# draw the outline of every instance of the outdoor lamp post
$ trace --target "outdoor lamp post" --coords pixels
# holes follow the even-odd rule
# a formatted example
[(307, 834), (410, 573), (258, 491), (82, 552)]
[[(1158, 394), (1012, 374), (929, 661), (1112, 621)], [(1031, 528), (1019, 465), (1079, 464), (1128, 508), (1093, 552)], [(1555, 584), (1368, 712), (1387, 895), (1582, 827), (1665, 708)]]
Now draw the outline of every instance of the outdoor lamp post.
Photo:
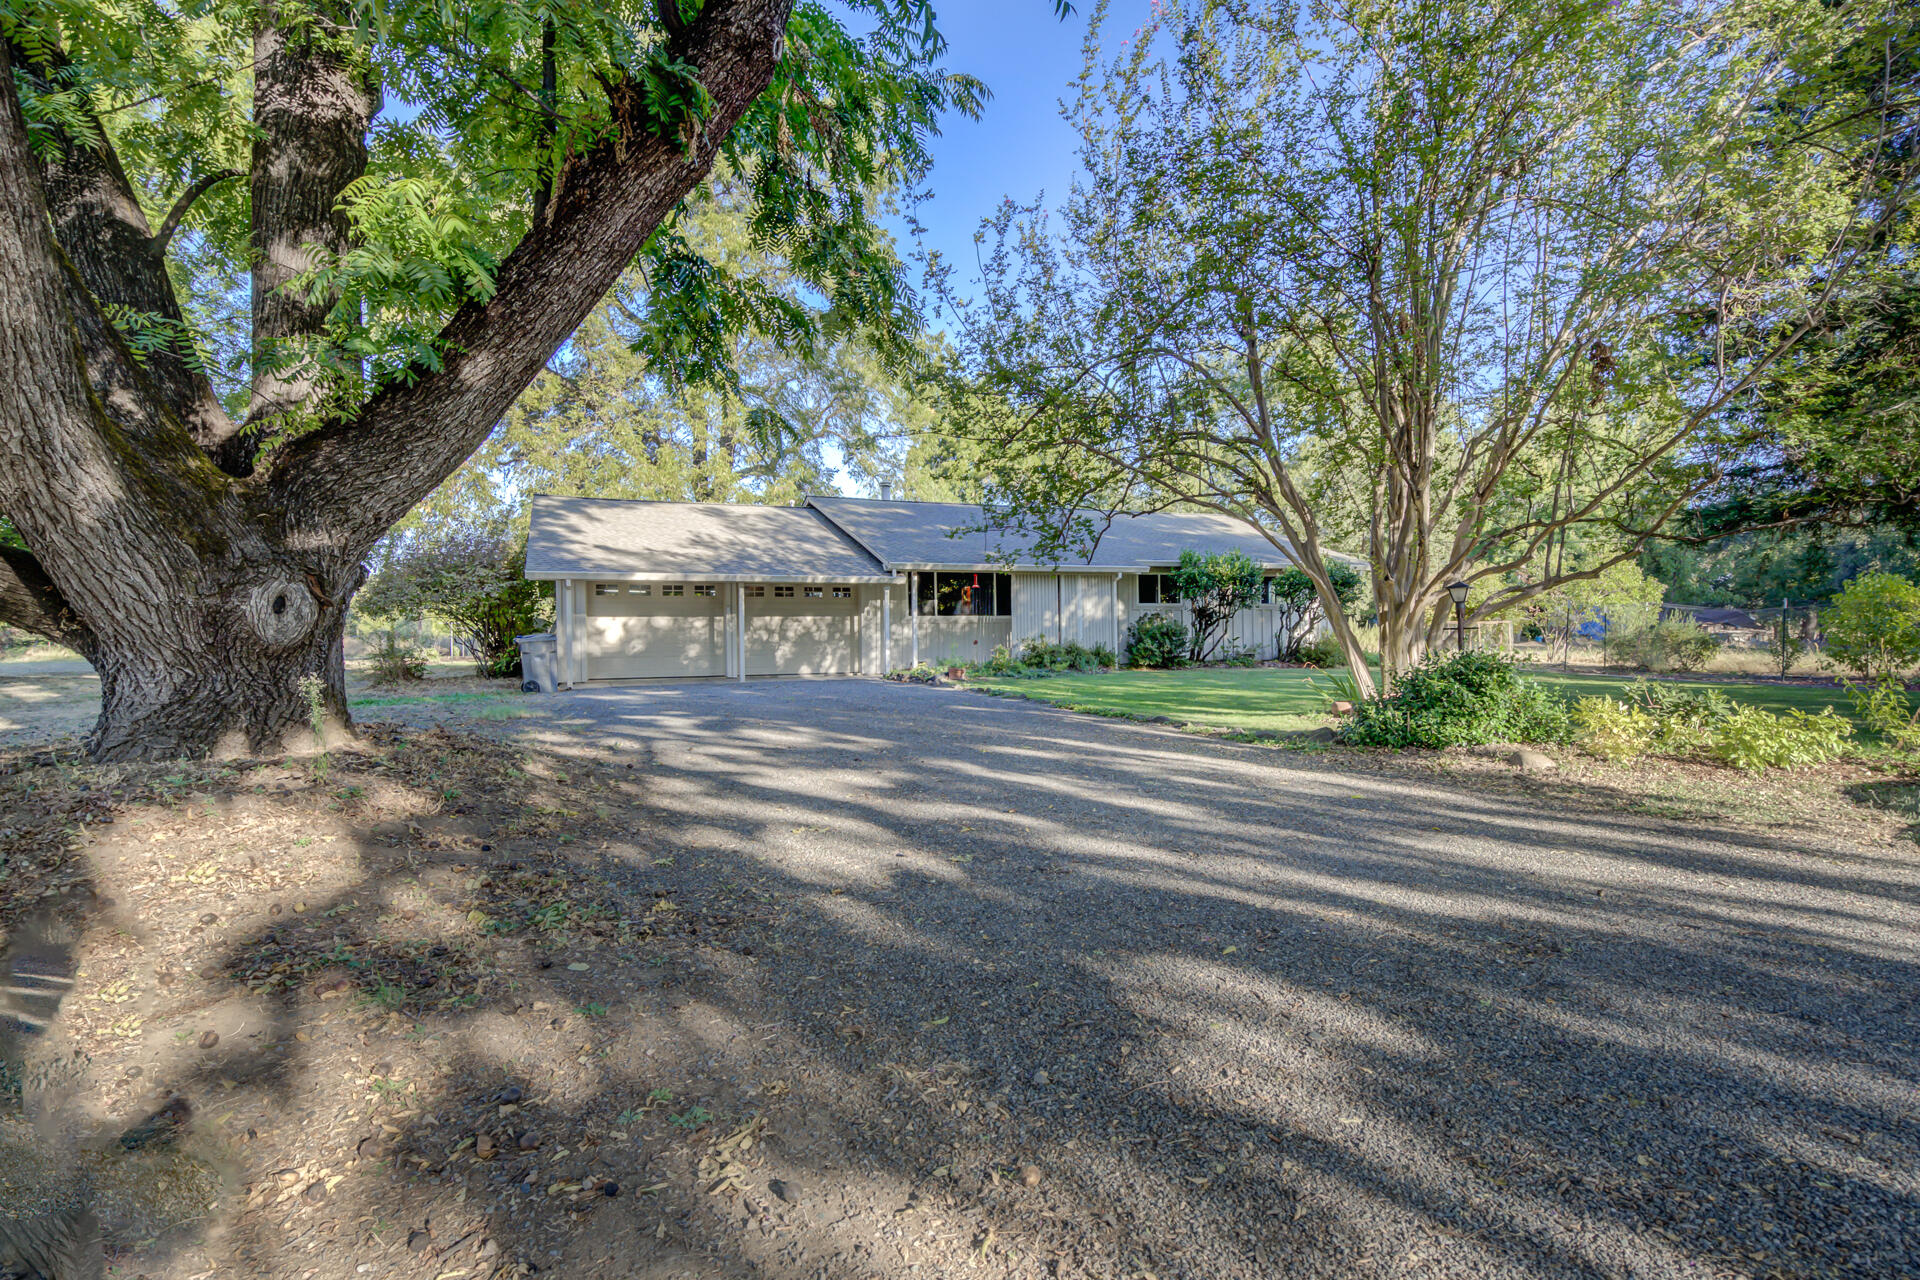
[(1470, 591), (1470, 584), (1464, 581), (1455, 581), (1447, 584), (1447, 590), (1454, 604), (1456, 616), (1456, 648), (1458, 652), (1464, 652), (1464, 607)]

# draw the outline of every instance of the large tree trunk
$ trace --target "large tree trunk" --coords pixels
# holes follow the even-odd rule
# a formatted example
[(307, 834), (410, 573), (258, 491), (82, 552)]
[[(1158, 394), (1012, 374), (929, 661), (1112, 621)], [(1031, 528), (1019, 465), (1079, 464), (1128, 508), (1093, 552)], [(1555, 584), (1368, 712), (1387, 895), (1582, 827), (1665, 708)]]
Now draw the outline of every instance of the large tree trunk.
[(235, 629), (228, 645), (173, 646), (162, 630), (151, 647), (120, 642), (97, 649), (92, 660), (101, 681), (102, 711), (86, 745), (94, 757), (107, 760), (193, 756), (235, 757), (306, 753), (336, 744), (350, 729), (343, 657), (344, 601), (322, 609), (299, 601), (309, 594), (305, 584), (266, 584), (228, 598), (205, 600), (207, 619), (275, 620), (271, 605), (276, 598), (289, 602), (295, 639), (285, 649), (265, 646), (249, 624)]
[[(332, 419), (253, 460), (250, 445), (263, 415), (313, 408), (311, 383), (276, 374), (257, 383), (255, 412), (237, 426), (209, 406), (205, 380), (141, 364), (129, 352), (103, 310), (166, 290), (163, 232), (144, 241), (147, 223), (108, 144), (92, 159), (73, 148), (44, 169), (30, 150), (13, 77), (13, 51), (0, 42), (0, 370), (0, 506), (31, 550), (0, 549), (0, 619), (75, 646), (97, 665), (104, 709), (89, 744), (97, 759), (272, 753), (312, 746), (315, 696), (327, 734), (347, 727), (342, 640), (348, 601), (365, 574), (360, 561), (389, 526), (461, 464), (615, 280), (659, 223), (707, 173), (728, 130), (771, 79), (781, 48), (789, 0), (708, 0), (693, 23), (673, 25), (673, 50), (698, 71), (714, 105), (693, 142), (656, 135), (643, 88), (609, 83), (615, 136), (564, 164), (542, 220), (501, 264), (492, 298), (465, 306), (445, 326), (443, 367), (378, 391), (352, 416)], [(256, 335), (265, 342), (316, 334), (325, 312), (282, 287), (304, 268), (303, 246), (344, 244), (335, 208), (341, 188), (364, 168), (364, 131), (377, 95), (348, 61), (280, 38), (269, 25), (262, 33), (256, 171)]]

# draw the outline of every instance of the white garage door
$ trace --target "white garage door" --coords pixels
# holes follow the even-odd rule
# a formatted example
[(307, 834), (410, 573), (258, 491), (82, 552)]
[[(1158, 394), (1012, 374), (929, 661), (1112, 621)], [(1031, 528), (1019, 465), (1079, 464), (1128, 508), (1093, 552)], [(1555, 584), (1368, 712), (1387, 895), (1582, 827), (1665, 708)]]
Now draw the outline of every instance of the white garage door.
[(747, 671), (749, 675), (798, 674), (847, 674), (857, 671), (857, 602), (851, 586), (763, 586), (761, 595), (747, 597)]
[(719, 676), (726, 674), (726, 618), (721, 586), (702, 584), (653, 584), (630, 585), (606, 584), (587, 587), (584, 654), (588, 679)]

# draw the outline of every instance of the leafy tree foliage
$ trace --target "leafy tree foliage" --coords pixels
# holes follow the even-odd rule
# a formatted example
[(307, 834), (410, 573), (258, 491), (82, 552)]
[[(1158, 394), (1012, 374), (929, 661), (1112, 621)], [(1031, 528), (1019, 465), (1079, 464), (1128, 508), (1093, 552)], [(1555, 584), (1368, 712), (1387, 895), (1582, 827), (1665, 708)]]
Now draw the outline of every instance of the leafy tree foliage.
[(1563, 658), (1568, 657), (1574, 636), (1590, 623), (1600, 623), (1609, 638), (1631, 634), (1655, 624), (1667, 591), (1663, 583), (1647, 576), (1635, 562), (1616, 561), (1592, 577), (1567, 578), (1524, 608), (1544, 638), (1559, 641)]
[[(1288, 569), (1268, 579), (1265, 590), (1268, 602), (1278, 608), (1279, 659), (1291, 662), (1299, 662), (1301, 646), (1310, 639), (1314, 624), (1321, 616), (1317, 590), (1311, 577), (1297, 569)], [(1335, 560), (1328, 564), (1328, 576), (1333, 590), (1343, 609), (1351, 611), (1358, 602), (1364, 590), (1365, 582), (1361, 572), (1345, 561)]]
[[(1218, 5), (1168, 4), (1110, 60), (1094, 41), (1071, 118), (1080, 132), (1082, 176), (1057, 212), (1008, 204), (983, 231), (988, 250), (974, 297), (948, 296), (960, 315), (965, 374), (955, 391), (1009, 508), (1033, 514), (1101, 503), (1196, 502), (1252, 518), (1309, 574), (1363, 693), (1372, 690), (1358, 635), (1330, 580), (1328, 514), (1348, 513), (1368, 563), (1387, 679), (1411, 668), (1448, 623), (1444, 584), (1463, 574), (1506, 583), (1475, 609), (1483, 618), (1632, 557), (1749, 449), (1752, 424), (1731, 411), (1781, 359), (1818, 330), (1843, 284), (1882, 264), (1916, 177), (1903, 137), (1911, 94), (1888, 50), (1911, 34), (1905, 12), (1889, 1), (1830, 6), (1718, 0), (1680, 12), (1661, 0), (1545, 0), (1494, 8), (1461, 0), (1388, 0), (1364, 6)], [(1564, 553), (1569, 543), (1608, 540), (1615, 550), (1585, 565)]]
[(1649, 545), (1640, 562), (1649, 574), (1670, 583), (1666, 598), (1672, 602), (1750, 607), (1825, 603), (1860, 574), (1883, 571), (1911, 578), (1920, 577), (1920, 530), (1884, 525), (1861, 528), (1811, 521), (1776, 529), (1767, 529), (1699, 541), (1665, 541)]
[(1904, 675), (1920, 663), (1920, 586), (1908, 579), (1885, 573), (1868, 573), (1851, 581), (1821, 616), (1828, 659), (1868, 681)]
[(358, 610), (370, 619), (392, 623), (426, 616), (443, 624), (473, 649), (481, 676), (512, 676), (519, 671), (519, 658), (514, 636), (546, 630), (552, 620), (551, 585), (524, 579), (526, 540), (498, 522), (474, 527), (437, 529), (431, 534), (399, 538), (359, 596)]
[(503, 500), (533, 492), (674, 500), (790, 502), (830, 487), (836, 467), (871, 484), (900, 472), (900, 438), (931, 427), (931, 411), (909, 370), (893, 367), (859, 330), (842, 325), (779, 260), (755, 251), (739, 191), (723, 182), (687, 217), (689, 244), (756, 282), (761, 291), (806, 317), (823, 337), (809, 352), (785, 350), (777, 338), (752, 326), (730, 339), (731, 385), (674, 383), (661, 375), (646, 347), (645, 279), (631, 271), (602, 306), (594, 311), (510, 410), (504, 424), (451, 484), (500, 488)]

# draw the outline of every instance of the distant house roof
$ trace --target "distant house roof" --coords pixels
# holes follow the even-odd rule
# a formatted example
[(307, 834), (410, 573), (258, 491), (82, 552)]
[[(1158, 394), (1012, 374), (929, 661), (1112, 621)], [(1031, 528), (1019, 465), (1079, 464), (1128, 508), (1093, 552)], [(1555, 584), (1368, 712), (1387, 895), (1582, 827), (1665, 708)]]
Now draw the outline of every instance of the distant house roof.
[(807, 507), (687, 503), (539, 496), (533, 498), (525, 576), (536, 579), (589, 578), (656, 579), (884, 581), (890, 577), (875, 559), (818, 512)]
[(1740, 608), (1670, 604), (1662, 607), (1663, 616), (1684, 615), (1689, 616), (1702, 626), (1747, 630), (1760, 630), (1763, 624), (1748, 611)]
[[(926, 567), (1055, 567), (1053, 559), (1040, 560), (1029, 553), (1035, 538), (1016, 530), (987, 529), (987, 513), (979, 505), (815, 496), (808, 499), (808, 506), (822, 513), (891, 570)], [(1110, 571), (1147, 569), (1177, 564), (1182, 551), (1225, 552), (1240, 550), (1266, 568), (1288, 568), (1293, 562), (1249, 522), (1213, 512), (1163, 512), (1117, 515), (1088, 558), (1063, 558), (1060, 566), (1079, 565)]]

